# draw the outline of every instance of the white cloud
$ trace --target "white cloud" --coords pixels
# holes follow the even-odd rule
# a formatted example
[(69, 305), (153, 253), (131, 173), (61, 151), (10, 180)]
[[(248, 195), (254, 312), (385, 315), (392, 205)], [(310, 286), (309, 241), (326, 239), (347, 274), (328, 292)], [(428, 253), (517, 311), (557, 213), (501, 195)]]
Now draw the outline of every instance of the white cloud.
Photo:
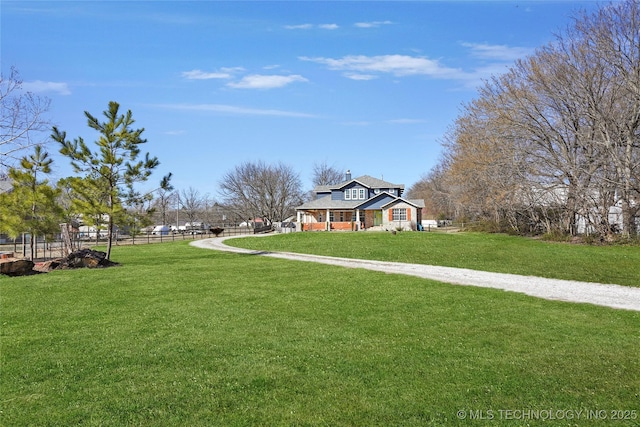
[(365, 81), (372, 80), (378, 78), (377, 76), (370, 74), (349, 73), (345, 73), (344, 76), (350, 79), (355, 80), (360, 80)]
[(47, 82), (39, 80), (29, 82), (23, 82), (22, 87), (25, 90), (29, 92), (39, 93), (44, 92), (53, 92), (57, 93), (61, 95), (70, 95), (71, 93), (67, 83), (57, 82)]
[(181, 74), (184, 78), (192, 80), (197, 80), (220, 79), (228, 79), (232, 77), (232, 71), (236, 69), (228, 68), (222, 70), (218, 72), (205, 72), (198, 69), (187, 71), (182, 72)]
[(240, 81), (229, 83), (226, 85), (233, 88), (246, 89), (269, 89), (282, 87), (295, 82), (307, 82), (307, 79), (299, 75), (291, 75), (287, 76), (277, 75), (258, 75), (256, 74), (243, 77)]
[(459, 69), (455, 69), (443, 66), (438, 61), (429, 59), (425, 57), (421, 57), (402, 55), (386, 55), (376, 56), (350, 55), (338, 59), (319, 57), (300, 57), (299, 60), (309, 61), (327, 65), (330, 69), (350, 71), (358, 73), (370, 74), (371, 73), (388, 73), (396, 76), (419, 75), (427, 75), (433, 77), (438, 77), (451, 78), (457, 76), (463, 72)]
[(473, 56), (484, 59), (506, 61), (514, 61), (520, 58), (522, 58), (533, 53), (534, 49), (523, 47), (512, 47), (505, 45), (492, 45), (484, 43), (462, 43), (462, 46), (469, 48), (471, 51)]
[(290, 25), (285, 25), (284, 27), (285, 29), (294, 30), (308, 30), (316, 28), (328, 30), (334, 30), (339, 28), (340, 27), (336, 24), (321, 24), (315, 25), (317, 24), (304, 23), (306, 24)]
[(312, 114), (288, 111), (269, 109), (260, 109), (221, 104), (156, 104), (155, 107), (175, 110), (209, 112), (216, 113), (240, 115), (259, 116), (274, 116), (281, 117), (304, 118), (316, 118), (317, 116)]
[(514, 59), (522, 57), (530, 51), (526, 48), (515, 48), (504, 46), (497, 46), (482, 44), (464, 44), (473, 50), (474, 54), (485, 59), (484, 63), (470, 69), (454, 68), (449, 67), (436, 60), (430, 59), (424, 56), (398, 55), (381, 55), (377, 56), (351, 55), (338, 58), (314, 57), (301, 57), (297, 59), (325, 65), (331, 70), (342, 71), (345, 77), (354, 80), (371, 80), (386, 74), (398, 77), (420, 75), (440, 79), (456, 80), (462, 83), (461, 88), (470, 89), (475, 88), (493, 75), (498, 75), (507, 72)]
[(314, 26), (311, 24), (299, 24), (297, 25), (285, 25), (284, 28), (287, 29), (295, 30), (298, 29), (312, 29)]
[(392, 24), (392, 22), (387, 20), (388, 21), (381, 21), (361, 22), (356, 23), (353, 25), (359, 28), (374, 28), (379, 27), (383, 25), (388, 25)]

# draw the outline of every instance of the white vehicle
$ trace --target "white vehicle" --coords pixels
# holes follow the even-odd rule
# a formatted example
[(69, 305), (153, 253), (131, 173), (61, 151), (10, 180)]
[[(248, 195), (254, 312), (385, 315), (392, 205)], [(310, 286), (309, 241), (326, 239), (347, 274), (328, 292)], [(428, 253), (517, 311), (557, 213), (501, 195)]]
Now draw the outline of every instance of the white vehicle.
[(170, 227), (166, 225), (162, 225), (158, 226), (155, 226), (151, 234), (154, 235), (168, 235), (170, 232)]

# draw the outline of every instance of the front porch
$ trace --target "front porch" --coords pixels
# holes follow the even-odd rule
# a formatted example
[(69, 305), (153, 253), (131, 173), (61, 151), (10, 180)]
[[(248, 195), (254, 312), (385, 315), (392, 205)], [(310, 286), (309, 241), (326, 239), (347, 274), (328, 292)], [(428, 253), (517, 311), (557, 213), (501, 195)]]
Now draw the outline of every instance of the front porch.
[(297, 223), (300, 224), (300, 230), (305, 231), (358, 231), (367, 229), (382, 225), (382, 210), (309, 210), (307, 211), (299, 211), (297, 215)]

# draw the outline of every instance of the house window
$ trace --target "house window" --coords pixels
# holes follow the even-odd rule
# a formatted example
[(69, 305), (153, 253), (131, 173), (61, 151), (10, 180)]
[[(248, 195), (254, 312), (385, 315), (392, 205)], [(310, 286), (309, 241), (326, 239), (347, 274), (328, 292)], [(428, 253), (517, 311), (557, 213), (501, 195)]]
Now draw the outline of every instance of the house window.
[(364, 200), (365, 198), (365, 189), (359, 189), (359, 199)]
[(405, 208), (394, 208), (392, 211), (392, 220), (395, 221), (406, 221), (407, 219), (407, 209)]
[(344, 196), (345, 200), (351, 200), (351, 191), (352, 190), (348, 189), (346, 190), (345, 191)]

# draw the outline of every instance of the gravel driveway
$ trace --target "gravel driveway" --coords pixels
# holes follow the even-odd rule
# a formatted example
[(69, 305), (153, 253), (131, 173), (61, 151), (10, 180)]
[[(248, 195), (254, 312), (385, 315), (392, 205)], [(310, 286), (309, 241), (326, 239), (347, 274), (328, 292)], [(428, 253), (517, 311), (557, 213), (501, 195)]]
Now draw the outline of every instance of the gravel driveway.
[(475, 286), (517, 292), (540, 298), (598, 305), (627, 310), (640, 311), (640, 288), (608, 284), (603, 284), (543, 278), (538, 277), (488, 272), (465, 269), (417, 264), (351, 259), (284, 252), (273, 252), (257, 251), (231, 247), (222, 242), (228, 238), (240, 237), (232, 236), (192, 241), (191, 245), (201, 248), (265, 256), (269, 257), (321, 263), (351, 268), (361, 268), (395, 274), (404, 274), (452, 284)]

